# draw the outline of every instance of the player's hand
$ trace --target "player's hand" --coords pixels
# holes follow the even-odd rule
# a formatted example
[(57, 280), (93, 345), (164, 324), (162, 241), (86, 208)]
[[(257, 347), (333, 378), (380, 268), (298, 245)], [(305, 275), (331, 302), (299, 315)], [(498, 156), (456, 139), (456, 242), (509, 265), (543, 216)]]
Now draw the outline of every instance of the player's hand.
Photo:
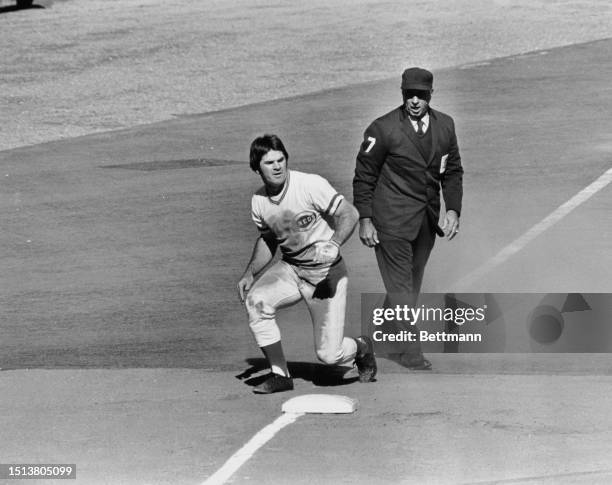
[(362, 243), (369, 247), (373, 247), (380, 243), (379, 242), (377, 231), (374, 226), (370, 218), (364, 218), (360, 220), (359, 236)]
[(252, 286), (254, 281), (254, 275), (249, 271), (247, 271), (238, 282), (237, 287), (241, 301), (244, 302), (246, 295)]
[(314, 258), (315, 262), (319, 264), (330, 264), (336, 261), (339, 255), (339, 244), (332, 240), (328, 241), (323, 241), (315, 243), (314, 246), (315, 251)]
[(447, 211), (442, 229), (446, 237), (451, 240), (458, 234), (459, 230), (459, 216), (456, 211), (452, 210)]

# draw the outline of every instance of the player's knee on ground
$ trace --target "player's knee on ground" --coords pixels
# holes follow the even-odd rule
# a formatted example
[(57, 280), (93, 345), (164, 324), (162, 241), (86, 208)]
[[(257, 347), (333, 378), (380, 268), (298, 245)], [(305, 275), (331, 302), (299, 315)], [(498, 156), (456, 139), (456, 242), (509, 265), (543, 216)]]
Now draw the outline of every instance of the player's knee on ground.
[(343, 352), (341, 347), (339, 348), (321, 349), (317, 349), (316, 352), (317, 358), (323, 363), (329, 365), (340, 364), (343, 360)]
[(247, 297), (246, 302), (246, 307), (249, 319), (249, 326), (259, 347), (263, 347), (280, 341), (280, 331), (275, 320), (275, 309), (272, 305), (267, 304), (255, 293)]

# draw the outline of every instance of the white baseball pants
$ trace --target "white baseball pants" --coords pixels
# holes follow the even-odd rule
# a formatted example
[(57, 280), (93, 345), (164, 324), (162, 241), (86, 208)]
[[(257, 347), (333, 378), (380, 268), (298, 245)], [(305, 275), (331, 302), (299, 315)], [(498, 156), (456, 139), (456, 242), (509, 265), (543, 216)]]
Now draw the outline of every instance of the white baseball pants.
[(248, 293), (246, 300), (246, 305), (250, 328), (258, 345), (262, 347), (278, 342), (281, 338), (279, 328), (276, 321), (276, 313), (278, 309), (292, 305), (303, 299), (308, 307), (313, 324), (315, 349), (318, 360), (326, 364), (337, 364), (352, 363), (358, 350), (355, 339), (344, 337), (344, 330), (347, 290), (348, 279), (346, 274), (339, 279), (333, 298), (319, 299), (311, 298), (316, 287), (298, 276), (293, 266), (281, 260), (271, 266), (255, 283)]

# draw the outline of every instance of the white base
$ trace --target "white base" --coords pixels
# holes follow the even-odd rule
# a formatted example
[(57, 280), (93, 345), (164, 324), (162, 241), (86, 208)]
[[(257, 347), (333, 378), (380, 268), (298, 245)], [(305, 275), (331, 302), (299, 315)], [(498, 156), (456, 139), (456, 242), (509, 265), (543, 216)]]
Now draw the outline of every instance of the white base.
[(358, 406), (358, 400), (346, 396), (323, 394), (308, 394), (291, 398), (282, 405), (282, 411), (286, 413), (297, 413), (301, 414), (306, 413), (354, 413)]

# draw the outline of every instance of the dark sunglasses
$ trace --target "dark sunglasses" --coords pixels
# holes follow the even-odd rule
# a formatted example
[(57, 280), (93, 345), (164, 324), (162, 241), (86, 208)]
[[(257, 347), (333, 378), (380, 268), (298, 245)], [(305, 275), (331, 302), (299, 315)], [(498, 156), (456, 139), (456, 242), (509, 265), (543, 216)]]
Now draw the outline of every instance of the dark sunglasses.
[(426, 90), (404, 90), (403, 93), (405, 98), (410, 99), (416, 96), (418, 98), (424, 100), (428, 100), (430, 95), (430, 92)]

